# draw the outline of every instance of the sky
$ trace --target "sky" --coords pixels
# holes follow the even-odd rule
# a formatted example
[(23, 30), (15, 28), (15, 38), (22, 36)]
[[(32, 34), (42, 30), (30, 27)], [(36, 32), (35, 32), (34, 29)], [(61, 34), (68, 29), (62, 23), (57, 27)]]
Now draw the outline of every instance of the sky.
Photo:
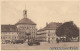
[(1, 4), (1, 24), (15, 24), (20, 20), (23, 18), (23, 11), (25, 8), (26, 5), (27, 14), (27, 18), (31, 19), (31, 20), (37, 24), (36, 26), (38, 29), (42, 28), (46, 26), (46, 23), (54, 22), (58, 22), (63, 23), (69, 21), (73, 21), (79, 28), (80, 26), (79, 21), (80, 23), (79, 19), (80, 20), (79, 16), (80, 17), (79, 11), (80, 13), (80, 6), (79, 8), (80, 3), (79, 5), (80, 2), (78, 1), (2, 1)]

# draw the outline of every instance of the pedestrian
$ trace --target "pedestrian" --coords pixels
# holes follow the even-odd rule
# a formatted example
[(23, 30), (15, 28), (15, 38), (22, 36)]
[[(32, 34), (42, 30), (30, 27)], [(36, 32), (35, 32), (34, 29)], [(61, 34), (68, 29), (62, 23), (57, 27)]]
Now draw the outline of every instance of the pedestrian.
[(59, 43), (59, 39), (57, 38), (56, 37), (56, 42)]

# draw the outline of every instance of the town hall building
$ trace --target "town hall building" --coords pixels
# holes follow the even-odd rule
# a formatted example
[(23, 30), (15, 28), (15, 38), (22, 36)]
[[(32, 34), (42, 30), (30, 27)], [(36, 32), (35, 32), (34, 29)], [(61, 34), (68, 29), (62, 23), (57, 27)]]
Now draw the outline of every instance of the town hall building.
[(26, 41), (27, 38), (28, 40), (28, 34), (30, 34), (30, 38), (34, 39), (35, 38), (36, 38), (37, 29), (36, 28), (36, 23), (35, 23), (31, 20), (28, 18), (27, 17), (27, 10), (25, 10), (27, 9), (23, 10), (23, 18), (20, 20), (14, 25), (1, 25), (1, 39), (2, 41), (0, 42), (4, 43), (8, 42), (8, 43), (12, 41), (14, 40), (12, 39), (17, 40), (21, 40)]
[[(27, 37), (25, 36), (28, 34), (30, 34), (30, 38), (35, 38), (36, 36), (37, 29), (36, 28), (36, 23), (35, 23), (28, 18), (27, 17), (27, 10), (24, 10), (23, 13), (23, 19), (20, 20), (15, 24), (17, 28), (20, 33), (19, 37), (20, 36), (21, 36), (20, 39), (23, 37)], [(24, 39), (25, 38), (23, 38), (23, 39)]]

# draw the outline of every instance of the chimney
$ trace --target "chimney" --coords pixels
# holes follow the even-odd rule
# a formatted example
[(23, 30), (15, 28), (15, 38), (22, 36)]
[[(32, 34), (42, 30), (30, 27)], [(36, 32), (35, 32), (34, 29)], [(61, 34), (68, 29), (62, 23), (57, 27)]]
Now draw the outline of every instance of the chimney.
[(48, 22), (46, 22), (46, 26), (48, 26)]

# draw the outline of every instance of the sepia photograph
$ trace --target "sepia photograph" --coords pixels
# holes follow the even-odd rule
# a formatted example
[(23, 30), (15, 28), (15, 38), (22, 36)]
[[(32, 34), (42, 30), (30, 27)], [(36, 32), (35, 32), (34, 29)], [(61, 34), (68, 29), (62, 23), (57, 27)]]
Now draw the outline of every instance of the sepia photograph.
[(80, 38), (79, 34), (80, 35), (79, 31), (80, 27), (80, 13), (79, 15), (80, 9), (80, 1), (61, 1), (63, 0), (55, 1), (41, 1), (43, 0), (36, 1), (38, 0), (33, 1), (29, 1), (25, 0), (27, 1), (1, 1), (1, 50), (80, 50), (80, 45), (79, 47), (80, 42)]

